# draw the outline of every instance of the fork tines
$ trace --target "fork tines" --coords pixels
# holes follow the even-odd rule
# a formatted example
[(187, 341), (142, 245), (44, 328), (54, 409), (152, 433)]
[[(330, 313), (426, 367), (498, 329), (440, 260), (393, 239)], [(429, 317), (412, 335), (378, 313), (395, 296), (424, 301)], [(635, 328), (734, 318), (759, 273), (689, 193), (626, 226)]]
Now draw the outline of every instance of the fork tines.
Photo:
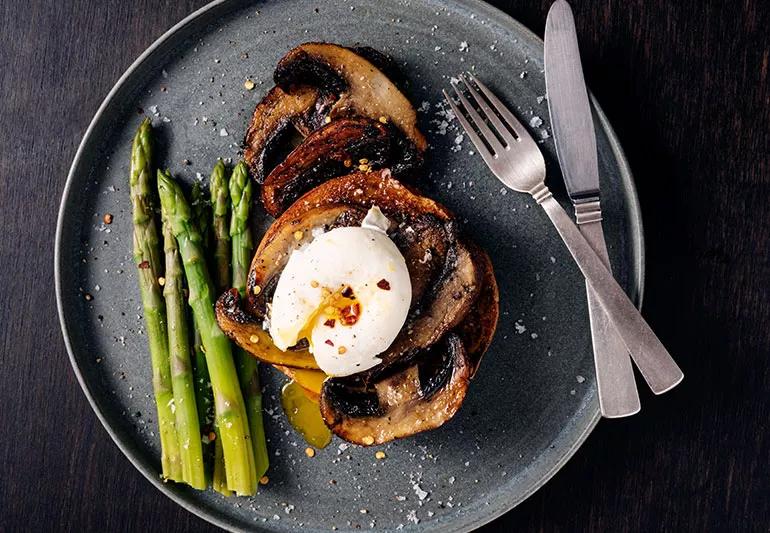
[[(452, 80), (451, 85), (457, 98), (457, 102), (451, 98), (447, 91), (443, 93), (453, 112), (484, 160), (496, 176), (512, 189), (519, 190), (506, 176), (510, 173), (520, 173), (516, 167), (525, 166), (524, 175), (531, 171), (536, 175), (544, 177), (544, 166), (541, 154), (534, 139), (509, 109), (494, 95), (492, 91), (475, 76), (470, 72), (460, 74), (457, 79)], [(472, 104), (466, 94), (472, 98), (476, 105)]]

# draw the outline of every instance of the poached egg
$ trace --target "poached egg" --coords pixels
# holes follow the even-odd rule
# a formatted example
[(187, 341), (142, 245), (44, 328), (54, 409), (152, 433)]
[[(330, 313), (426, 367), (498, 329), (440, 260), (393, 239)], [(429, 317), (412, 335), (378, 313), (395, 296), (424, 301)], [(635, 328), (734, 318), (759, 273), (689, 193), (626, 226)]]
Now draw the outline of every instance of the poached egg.
[(389, 347), (405, 323), (411, 302), (411, 282), (404, 257), (387, 234), (389, 221), (376, 205), (370, 209), (360, 227), (341, 227), (316, 236), (310, 243), (294, 251), (279, 278), (270, 308), (269, 332), (276, 347), (284, 351), (306, 338), (320, 369), (331, 376), (346, 376), (372, 368), (382, 362), (378, 356)]

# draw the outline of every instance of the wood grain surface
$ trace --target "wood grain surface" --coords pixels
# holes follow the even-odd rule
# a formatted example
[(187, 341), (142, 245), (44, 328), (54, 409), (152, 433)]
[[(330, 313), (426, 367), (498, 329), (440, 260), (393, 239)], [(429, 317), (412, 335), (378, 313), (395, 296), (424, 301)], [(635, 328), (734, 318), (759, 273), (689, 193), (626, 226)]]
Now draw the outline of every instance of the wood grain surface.
[[(647, 238), (646, 316), (685, 371), (685, 383), (664, 397), (642, 393), (643, 413), (630, 419), (602, 422), (572, 460), (538, 493), (484, 530), (565, 531), (768, 531), (770, 520), (770, 226), (770, 91), (768, 76), (770, 5), (766, 0), (573, 0), (588, 81), (625, 146), (639, 189)], [(53, 287), (53, 245), (56, 214), (66, 175), (79, 141), (97, 107), (123, 71), (157, 36), (205, 1), (101, 0), (3, 0), (0, 5), (0, 294), (0, 531), (202, 531), (215, 529), (166, 499), (137, 472), (112, 442), (89, 407), (70, 368), (58, 324)], [(499, 0), (492, 2), (541, 35), (549, 1)]]

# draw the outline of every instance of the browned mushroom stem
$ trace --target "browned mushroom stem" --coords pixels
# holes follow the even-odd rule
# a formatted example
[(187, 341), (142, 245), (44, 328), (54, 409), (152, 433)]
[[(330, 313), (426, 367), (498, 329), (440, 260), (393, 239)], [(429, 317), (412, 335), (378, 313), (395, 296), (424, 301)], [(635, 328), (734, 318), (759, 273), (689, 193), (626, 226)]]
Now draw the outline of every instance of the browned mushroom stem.
[(384, 376), (373, 382), (366, 382), (359, 376), (326, 379), (322, 389), (320, 403), (322, 417), (333, 432), (347, 441), (363, 445), (379, 444), (439, 427), (454, 416), (462, 404), (467, 390), (470, 377), (470, 368), (464, 347), (458, 336), (449, 333), (444, 339), (416, 357), (413, 364)]

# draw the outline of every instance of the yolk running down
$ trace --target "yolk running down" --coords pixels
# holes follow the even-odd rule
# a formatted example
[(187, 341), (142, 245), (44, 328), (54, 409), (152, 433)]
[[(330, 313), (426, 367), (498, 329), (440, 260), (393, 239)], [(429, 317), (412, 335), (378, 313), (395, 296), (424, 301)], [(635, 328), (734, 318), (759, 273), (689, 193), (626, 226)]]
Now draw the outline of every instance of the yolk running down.
[(351, 287), (344, 285), (333, 292), (328, 289), (324, 288), (324, 293), (328, 293), (312, 314), (308, 318), (298, 335), (298, 340), (307, 339), (312, 353), (312, 331), (319, 318), (323, 316), (325, 326), (331, 328), (342, 326), (351, 326), (358, 322), (362, 312), (362, 307)]

